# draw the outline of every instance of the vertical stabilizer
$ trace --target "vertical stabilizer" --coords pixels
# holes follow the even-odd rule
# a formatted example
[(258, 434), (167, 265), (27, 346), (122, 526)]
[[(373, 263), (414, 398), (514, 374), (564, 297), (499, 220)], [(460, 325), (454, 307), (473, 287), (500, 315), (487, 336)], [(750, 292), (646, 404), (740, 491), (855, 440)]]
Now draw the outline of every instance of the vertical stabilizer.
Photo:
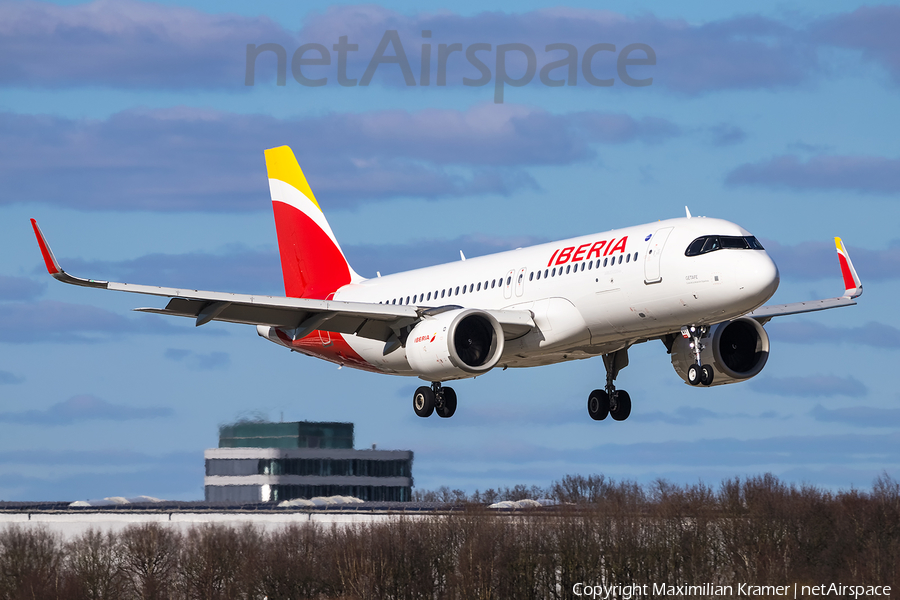
[(265, 155), (282, 267), (286, 296), (307, 298), (324, 299), (341, 287), (349, 283), (362, 280), (350, 267), (291, 149), (287, 145), (265, 151)]

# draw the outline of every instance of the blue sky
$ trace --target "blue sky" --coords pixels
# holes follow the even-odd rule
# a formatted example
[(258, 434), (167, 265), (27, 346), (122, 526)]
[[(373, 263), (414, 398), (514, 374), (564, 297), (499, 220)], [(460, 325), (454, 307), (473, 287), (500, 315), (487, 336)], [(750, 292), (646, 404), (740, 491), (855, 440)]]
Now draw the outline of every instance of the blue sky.
[[(332, 4), (309, 10), (297, 3), (99, 1), (93, 2), (0, 2), (0, 337), (0, 500), (45, 500), (143, 494), (172, 499), (202, 499), (203, 449), (217, 445), (217, 425), (247, 417), (355, 421), (357, 446), (414, 449), (416, 487), (477, 489), (518, 484), (545, 485), (567, 473), (603, 473), (614, 478), (716, 483), (724, 478), (770, 471), (790, 481), (832, 488), (866, 487), (883, 471), (900, 476), (900, 396), (894, 378), (900, 346), (895, 300), (900, 292), (900, 158), (897, 102), (900, 97), (900, 8), (895, 4), (762, 2), (744, 10), (720, 2), (559, 4), (464, 2), (423, 11), (418, 3)], [(684, 214), (683, 209), (740, 223), (763, 241), (781, 269), (782, 283), (772, 303), (837, 296), (841, 285), (831, 237), (843, 236), (867, 290), (857, 307), (775, 320), (767, 326), (774, 347), (765, 371), (750, 382), (707, 389), (690, 388), (677, 377), (660, 342), (636, 346), (618, 381), (636, 403), (627, 423), (591, 422), (585, 411), (587, 393), (605, 380), (599, 359), (523, 371), (496, 372), (455, 384), (461, 403), (453, 420), (417, 419), (409, 406), (417, 380), (360, 373), (290, 353), (259, 338), (251, 327), (210, 324), (196, 330), (190, 322), (131, 312), (137, 306), (163, 306), (164, 300), (64, 286), (46, 276), (27, 218), (38, 218), (64, 268), (77, 275), (130, 282), (244, 292), (283, 294), (262, 149), (291, 144), (352, 264), (364, 276), (455, 260), (460, 249), (470, 256)], [(281, 44), (288, 60), (302, 44), (319, 44), (330, 52), (331, 65), (299, 65), (301, 76), (328, 81), (319, 87), (300, 85), (287, 64), (285, 86), (276, 85), (275, 53), (260, 54), (252, 87), (245, 85), (247, 44)], [(380, 64), (366, 86), (339, 84), (336, 45), (342, 35), (360, 48), (347, 54), (347, 77), (361, 82), (378, 45), (390, 30), (401, 41), (415, 85), (406, 85), (399, 64)], [(534, 78), (522, 86), (497, 86), (497, 46), (520, 43), (535, 51)], [(438, 44), (491, 45), (479, 54), (491, 76), (484, 85), (463, 85), (482, 76), (460, 51), (447, 57), (446, 85), (436, 85)], [(548, 86), (540, 81), (542, 67), (567, 55), (549, 44), (570, 44), (578, 54), (574, 85)], [(656, 63), (627, 65), (626, 76), (653, 83), (628, 86), (615, 61), (630, 43), (650, 46)], [(509, 79), (525, 77), (526, 54), (510, 45), (504, 65)], [(616, 50), (596, 52), (590, 74), (613, 85), (591, 85), (580, 61), (594, 44), (613, 44)], [(429, 86), (420, 85), (423, 43), (431, 46)], [(552, 80), (572, 77), (562, 66), (550, 72)]]

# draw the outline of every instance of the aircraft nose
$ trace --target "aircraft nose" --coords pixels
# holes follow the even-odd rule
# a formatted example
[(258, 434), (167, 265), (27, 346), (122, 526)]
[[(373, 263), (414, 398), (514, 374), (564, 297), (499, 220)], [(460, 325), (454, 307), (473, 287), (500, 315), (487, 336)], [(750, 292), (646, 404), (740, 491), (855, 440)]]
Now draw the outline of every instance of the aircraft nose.
[(780, 282), (780, 276), (777, 266), (768, 254), (764, 251), (757, 251), (747, 257), (741, 277), (742, 284), (744, 291), (753, 297), (757, 302), (762, 303), (768, 300), (776, 291)]

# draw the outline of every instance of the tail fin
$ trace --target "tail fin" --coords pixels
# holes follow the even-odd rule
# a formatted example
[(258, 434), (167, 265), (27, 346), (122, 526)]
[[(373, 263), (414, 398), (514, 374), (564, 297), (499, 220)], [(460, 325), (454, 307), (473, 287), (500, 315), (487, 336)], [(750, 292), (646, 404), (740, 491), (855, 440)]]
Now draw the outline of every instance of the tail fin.
[(291, 149), (287, 146), (265, 150), (265, 155), (282, 267), (286, 296), (291, 297), (325, 299), (332, 293), (342, 286), (362, 279), (349, 265)]
[(844, 297), (855, 298), (861, 295), (863, 290), (861, 281), (850, 259), (849, 254), (843, 244), (841, 238), (835, 237), (835, 242), (845, 287)]

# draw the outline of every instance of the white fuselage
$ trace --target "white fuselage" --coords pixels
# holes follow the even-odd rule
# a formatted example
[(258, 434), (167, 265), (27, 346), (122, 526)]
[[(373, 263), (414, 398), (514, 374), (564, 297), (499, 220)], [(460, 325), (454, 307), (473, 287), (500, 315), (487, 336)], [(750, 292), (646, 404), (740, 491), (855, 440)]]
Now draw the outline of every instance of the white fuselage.
[[(684, 254), (690, 242), (704, 235), (747, 236), (752, 234), (728, 221), (697, 217), (673, 219), (554, 242), (362, 281), (342, 287), (334, 295), (335, 300), (415, 305), (421, 307), (456, 305), (467, 308), (530, 310), (538, 329), (518, 339), (507, 341), (499, 366), (520, 367), (550, 364), (608, 353), (648, 339), (676, 332), (684, 325), (709, 325), (741, 316), (764, 304), (777, 289), (779, 278), (775, 264), (764, 250), (725, 249), (696, 256)], [(383, 355), (384, 343), (344, 334), (346, 344), (376, 370), (401, 375), (415, 375), (402, 350)]]

